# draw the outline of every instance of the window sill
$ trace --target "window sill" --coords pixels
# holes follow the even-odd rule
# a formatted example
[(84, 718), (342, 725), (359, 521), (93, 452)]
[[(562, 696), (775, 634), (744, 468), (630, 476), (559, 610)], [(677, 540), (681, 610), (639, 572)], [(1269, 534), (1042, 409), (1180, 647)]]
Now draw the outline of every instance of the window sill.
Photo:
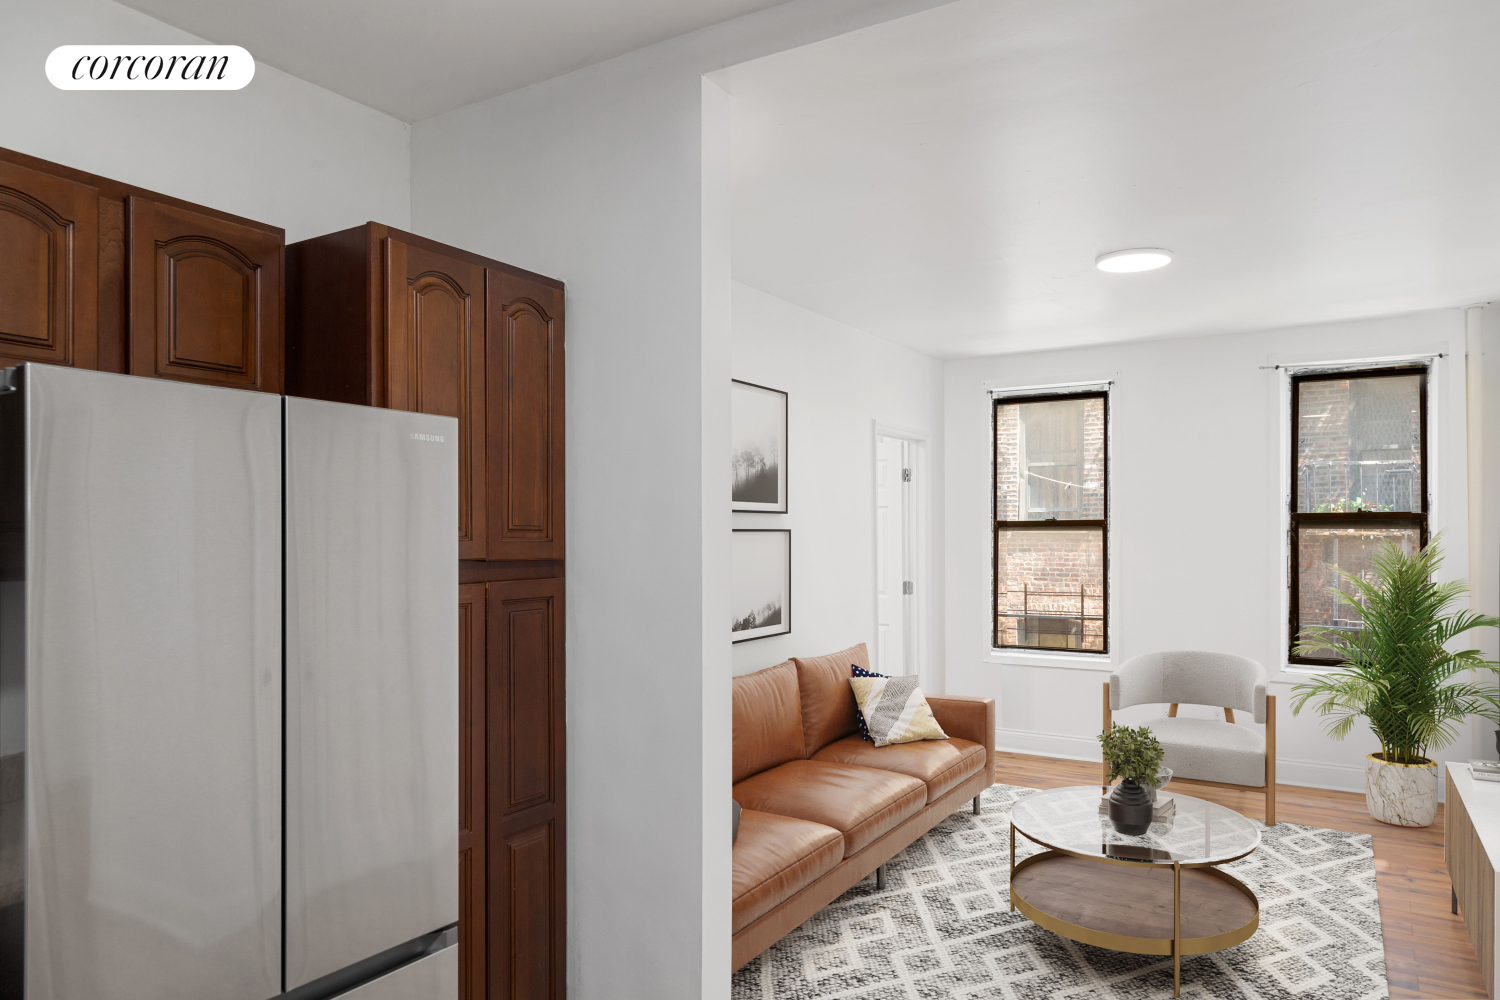
[(1003, 665), (1033, 666), (1108, 672), (1113, 670), (1114, 662), (1111, 654), (1103, 653), (1061, 652), (1054, 653), (1029, 650), (1010, 650), (993, 648), (986, 654), (986, 662)]
[(1291, 682), (1298, 682), (1302, 680), (1331, 673), (1343, 669), (1335, 666), (1320, 666), (1309, 664), (1287, 664), (1283, 663), (1279, 674), (1271, 678), (1272, 682), (1279, 679)]

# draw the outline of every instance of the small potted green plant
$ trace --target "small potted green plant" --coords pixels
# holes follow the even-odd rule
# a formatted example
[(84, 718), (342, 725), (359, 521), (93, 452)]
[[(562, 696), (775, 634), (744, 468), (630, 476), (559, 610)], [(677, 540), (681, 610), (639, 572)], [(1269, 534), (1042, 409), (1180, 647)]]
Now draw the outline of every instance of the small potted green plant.
[(1433, 577), (1443, 558), (1436, 538), (1417, 554), (1408, 554), (1388, 543), (1373, 555), (1373, 580), (1339, 571), (1348, 588), (1338, 592), (1360, 618), (1360, 628), (1354, 632), (1307, 626), (1298, 653), (1340, 660), (1340, 665), (1293, 689), (1294, 715), (1311, 701), (1335, 740), (1346, 737), (1359, 719), (1366, 719), (1381, 748), (1365, 757), (1367, 807), (1373, 818), (1392, 825), (1428, 826), (1436, 819), (1438, 788), (1437, 765), (1427, 754), (1458, 739), (1457, 725), (1471, 715), (1500, 723), (1500, 702), (1493, 683), (1464, 678), (1469, 671), (1500, 673), (1500, 663), (1485, 660), (1478, 649), (1451, 651), (1447, 647), (1464, 634), (1480, 628), (1500, 627), (1500, 618), (1452, 608), (1468, 589), (1464, 581), (1434, 582)]
[(1130, 728), (1115, 724), (1099, 736), (1103, 749), (1103, 756), (1110, 769), (1109, 780), (1122, 779), (1109, 795), (1109, 818), (1117, 832), (1127, 835), (1142, 835), (1149, 829), (1153, 816), (1153, 804), (1149, 786), (1156, 780), (1165, 754), (1162, 747), (1148, 726)]

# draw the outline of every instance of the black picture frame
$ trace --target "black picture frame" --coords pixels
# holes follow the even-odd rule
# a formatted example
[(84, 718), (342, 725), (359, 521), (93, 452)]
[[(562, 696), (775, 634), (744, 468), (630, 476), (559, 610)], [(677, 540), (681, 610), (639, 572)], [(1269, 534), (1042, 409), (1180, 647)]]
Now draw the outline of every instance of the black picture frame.
[(737, 512), (785, 513), (788, 508), (788, 392), (740, 380), (732, 380), (731, 401), (731, 510)]
[[(792, 542), (790, 529), (733, 529), (731, 577), (731, 642), (738, 643), (791, 633), (792, 571)], [(765, 608), (776, 603), (776, 621), (768, 625), (756, 625), (752, 616), (766, 617)], [(780, 536), (779, 541), (765, 536)]]

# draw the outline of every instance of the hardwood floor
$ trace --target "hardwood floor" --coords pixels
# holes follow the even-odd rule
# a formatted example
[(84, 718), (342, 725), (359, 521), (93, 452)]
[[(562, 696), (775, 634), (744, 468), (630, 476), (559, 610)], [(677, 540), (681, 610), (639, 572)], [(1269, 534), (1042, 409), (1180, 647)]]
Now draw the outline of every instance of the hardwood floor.
[[(1442, 810), (1432, 827), (1411, 829), (1380, 824), (1368, 815), (1363, 795), (1277, 784), (1277, 817), (1279, 821), (1373, 834), (1388, 983), (1392, 999), (1452, 1000), (1487, 997), (1463, 920), (1450, 912), (1450, 885), (1443, 858)], [(1099, 782), (1100, 764), (998, 752), (995, 781), (1025, 787), (1046, 788)], [(1263, 795), (1260, 791), (1234, 789), (1174, 780), (1172, 786), (1187, 794), (1215, 801), (1253, 817), (1263, 817)]]

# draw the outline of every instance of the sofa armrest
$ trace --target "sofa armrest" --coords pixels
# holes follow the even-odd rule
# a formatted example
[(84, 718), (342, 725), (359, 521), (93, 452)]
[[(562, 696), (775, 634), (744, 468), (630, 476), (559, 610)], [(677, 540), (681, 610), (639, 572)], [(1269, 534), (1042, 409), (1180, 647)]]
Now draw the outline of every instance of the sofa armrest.
[(992, 784), (994, 780), (995, 702), (993, 698), (959, 695), (929, 695), (927, 700), (935, 718), (947, 735), (980, 744), (985, 748), (987, 769)]

